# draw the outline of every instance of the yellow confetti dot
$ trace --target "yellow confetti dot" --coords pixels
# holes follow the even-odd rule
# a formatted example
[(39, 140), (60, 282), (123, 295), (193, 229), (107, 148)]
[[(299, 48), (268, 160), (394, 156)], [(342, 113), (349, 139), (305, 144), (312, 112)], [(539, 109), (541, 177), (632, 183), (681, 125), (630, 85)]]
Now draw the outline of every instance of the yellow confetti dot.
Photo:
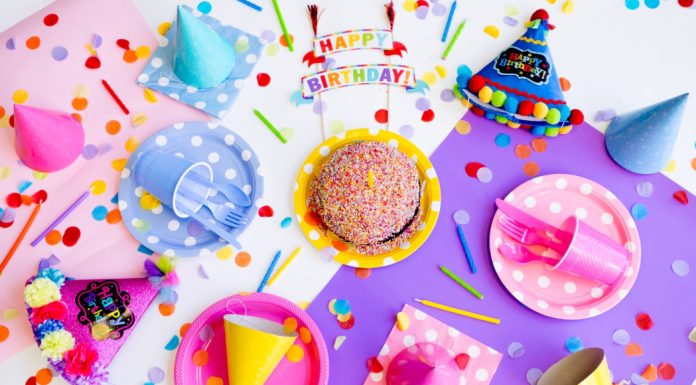
[(92, 56), (97, 56), (97, 52), (96, 51), (92, 46), (91, 44), (87, 44), (85, 47)]
[(111, 165), (114, 170), (118, 171), (122, 171), (124, 168), (127, 162), (127, 159), (123, 158), (120, 158), (113, 161), (112, 161)]
[(556, 3), (558, 1), (556, 0), (547, 0), (549, 4), (553, 4), (552, 5)]
[(144, 192), (140, 199), (140, 206), (145, 210), (153, 210), (159, 207), (160, 206), (160, 202), (156, 197), (152, 195), (148, 192)]
[(29, 96), (28, 92), (27, 91), (23, 89), (18, 89), (20, 90), (16, 90), (13, 94), (13, 99), (14, 103), (18, 104), (22, 104), (26, 102)]
[(86, 98), (87, 94), (87, 88), (83, 85), (80, 85), (76, 86), (73, 93), (75, 98)]
[(460, 134), (465, 135), (469, 134), (471, 131), (471, 126), (469, 122), (467, 121), (462, 120), (458, 122), (457, 122), (455, 126), (455, 130)]
[(232, 248), (228, 245), (220, 249), (216, 252), (216, 257), (221, 260), (226, 260), (230, 259), (233, 253), (233, 252)]
[(147, 102), (152, 103), (156, 103), (158, 100), (156, 96), (152, 90), (148, 88), (145, 88), (144, 91), (144, 97)]
[(284, 332), (287, 334), (292, 334), (297, 329), (298, 323), (296, 318), (292, 317), (289, 317), (284, 320), (283, 324)]
[(437, 65), (435, 68), (435, 70), (437, 73), (441, 78), (445, 78), (447, 75), (447, 68), (441, 65)]
[(561, 9), (564, 14), (568, 14), (572, 13), (574, 9), (574, 5), (573, 1), (569, 0), (567, 0), (563, 5)]
[(427, 84), (431, 86), (436, 82), (437, 78), (434, 72), (427, 72), (423, 74), (422, 80), (426, 82)]
[(484, 28), (484, 32), (492, 37), (496, 39), (498, 38), (500, 33), (498, 28), (497, 27), (492, 25), (489, 25)]
[(266, 47), (265, 52), (269, 57), (272, 57), (278, 54), (280, 50), (280, 48), (278, 44), (272, 43)]
[(102, 180), (95, 180), (90, 186), (91, 193), (97, 195), (99, 195), (105, 192), (107, 186), (105, 182)]
[(304, 356), (304, 351), (300, 346), (296, 345), (292, 345), (289, 349), (286, 354), (287, 360), (293, 363), (296, 363), (302, 360)]
[(212, 376), (208, 378), (206, 382), (206, 385), (224, 385), (222, 378), (214, 376)]
[(141, 59), (146, 58), (150, 55), (150, 51), (151, 52), (149, 47), (142, 45), (144, 46), (139, 46), (135, 51), (137, 58)]
[(5, 321), (9, 321), (16, 318), (19, 314), (19, 312), (17, 309), (11, 308), (7, 308), (3, 313), (3, 320)]
[(331, 314), (333, 315), (337, 315), (337, 314), (334, 308), (335, 302), (338, 300), (335, 298), (333, 299), (331, 299), (328, 304), (328, 308)]
[(33, 170), (32, 176), (37, 180), (44, 180), (48, 175), (48, 174), (44, 172), (34, 171)]
[(157, 29), (158, 33), (162, 36), (166, 35), (168, 31), (171, 26), (171, 23), (169, 22), (164, 22), (160, 24)]
[(144, 124), (147, 120), (148, 119), (146, 114), (142, 113), (139, 113), (134, 115), (131, 121), (132, 126), (134, 127), (138, 127)]
[(341, 121), (333, 121), (329, 123), (329, 131), (333, 134), (337, 134), (342, 132), (345, 130), (345, 126), (343, 122)]
[(677, 164), (675, 160), (673, 158), (668, 164), (663, 171), (667, 173), (669, 173), (674, 172), (677, 168)]
[(405, 2), (404, 0), (403, 6), (404, 10), (408, 12), (412, 12), (416, 10), (417, 8), (417, 1), (413, 0), (406, 0)]
[(11, 174), (11, 170), (10, 167), (6, 166), (2, 166), (1, 168), (0, 166), (0, 180), (4, 180), (8, 178)]
[(10, 127), (9, 120), (9, 115), (6, 115), (0, 118), (0, 128), (5, 128)]
[(406, 313), (404, 312), (398, 312), (396, 316), (396, 324), (399, 331), (404, 331), (408, 329), (410, 325), (410, 319)]
[(350, 312), (347, 313), (342, 315), (337, 315), (337, 320), (341, 322), (345, 322), (349, 321), (352, 316), (352, 313)]
[(127, 152), (131, 153), (135, 151), (139, 145), (139, 140), (135, 137), (131, 136), (126, 141), (124, 146)]
[(299, 328), (299, 335), (302, 342), (306, 344), (310, 344), (312, 341), (312, 337), (311, 333), (308, 328), (307, 328), (303, 326)]

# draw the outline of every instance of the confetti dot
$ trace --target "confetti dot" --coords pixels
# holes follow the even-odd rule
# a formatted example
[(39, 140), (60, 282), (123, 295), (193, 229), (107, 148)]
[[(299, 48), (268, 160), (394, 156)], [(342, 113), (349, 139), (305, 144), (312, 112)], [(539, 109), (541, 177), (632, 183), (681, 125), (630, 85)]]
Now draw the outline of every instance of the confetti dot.
[[(287, 40), (286, 42), (285, 35), (281, 35), (279, 39), (279, 44), (284, 47), (288, 47)], [(290, 41), (294, 44), (294, 36), (291, 34), (289, 34)]]
[(15, 104), (22, 104), (26, 102), (29, 96), (28, 92), (26, 90), (20, 89), (14, 92), (12, 97)]
[(198, 336), (201, 341), (206, 342), (212, 340), (215, 335), (215, 333), (213, 329), (210, 325), (205, 325), (199, 332)]
[(530, 157), (532, 152), (532, 149), (527, 145), (523, 144), (519, 144), (515, 147), (514, 151), (516, 156), (520, 159), (525, 159)]
[(349, 301), (345, 299), (337, 299), (333, 306), (335, 312), (340, 315), (344, 315), (349, 313), (351, 309), (351, 306)]
[(434, 85), (437, 80), (437, 77), (434, 72), (430, 71), (423, 74), (422, 79), (424, 82), (431, 86)]
[(653, 195), (653, 192), (654, 188), (652, 183), (648, 181), (636, 184), (636, 191), (638, 195), (644, 198), (647, 198)]
[(569, 80), (563, 77), (560, 77), (559, 80), (562, 91), (565, 91), (563, 92), (570, 90), (571, 86), (571, 84)]
[(175, 306), (174, 304), (164, 303), (160, 303), (158, 309), (159, 307), (159, 311), (162, 316), (167, 317), (173, 314), (175, 310)]
[(511, 140), (510, 136), (504, 133), (499, 133), (495, 138), (495, 143), (498, 147), (502, 147), (502, 148), (506, 147), (511, 144)]
[(48, 368), (44, 368), (39, 370), (36, 372), (36, 381), (37, 385), (49, 385), (53, 378), (53, 374), (51, 370)]
[(538, 382), (543, 373), (540, 369), (536, 368), (532, 368), (527, 371), (526, 376), (525, 375), (528, 384), (531, 385), (536, 385)]
[(52, 13), (45, 16), (43, 20), (44, 25), (48, 26), (49, 27), (56, 25), (58, 23), (59, 19), (58, 15)]
[(640, 313), (636, 315), (635, 320), (636, 324), (638, 328), (645, 331), (650, 330), (653, 326), (654, 324), (649, 314), (645, 313)]
[(653, 9), (658, 8), (660, 4), (660, 0), (645, 0), (644, 2), (647, 8)]
[(271, 206), (266, 205), (259, 208), (258, 213), (259, 216), (262, 217), (271, 217), (274, 215), (274, 211)]
[(192, 357), (192, 361), (195, 366), (200, 366), (198, 367), (204, 366), (208, 363), (209, 357), (208, 352), (204, 350), (200, 349), (193, 353)]
[(171, 26), (171, 23), (169, 22), (164, 22), (160, 24), (157, 29), (158, 33), (162, 36), (166, 35), (168, 31)]
[(246, 267), (250, 264), (251, 260), (251, 256), (248, 252), (242, 251), (235, 256), (235, 262), (237, 266), (242, 267)]
[(507, 349), (508, 356), (513, 359), (521, 357), (524, 354), (525, 350), (523, 345), (519, 342), (514, 342), (510, 343)]
[(385, 109), (381, 109), (377, 111), (376, 111), (374, 116), (376, 121), (379, 123), (384, 124), (388, 122), (388, 111)]
[(478, 162), (469, 162), (465, 167), (465, 172), (468, 176), (472, 178), (476, 178), (478, 172), (481, 168), (485, 167), (482, 163)]
[(540, 171), (539, 166), (536, 162), (532, 161), (529, 161), (523, 165), (523, 172), (528, 176), (533, 177), (539, 174)]
[(467, 210), (459, 209), (453, 214), (453, 218), (455, 222), (456, 223), (462, 225), (469, 223), (470, 219), (470, 215)]
[(479, 181), (483, 183), (489, 183), (493, 180), (493, 175), (492, 170), (486, 167), (482, 167), (477, 171), (476, 176)]
[(641, 220), (645, 218), (648, 214), (648, 210), (646, 206), (642, 204), (638, 203), (639, 204), (634, 204), (631, 209), (631, 213), (633, 217), (637, 220)]
[(169, 351), (173, 351), (174, 350), (178, 347), (179, 343), (179, 337), (175, 335), (176, 336), (173, 336), (165, 346), (165, 350)]
[(455, 125), (455, 129), (458, 133), (462, 135), (466, 135), (470, 133), (471, 131), (471, 126), (469, 122), (464, 120), (459, 120)]
[(105, 219), (108, 212), (108, 209), (104, 206), (101, 205), (96, 207), (92, 210), (92, 216), (95, 220), (100, 221)]
[(37, 49), (40, 45), (41, 41), (39, 37), (37, 36), (30, 36), (26, 41), (26, 47), (32, 50)]
[(63, 235), (62, 240), (63, 244), (66, 246), (71, 247), (75, 245), (78, 241), (80, 237), (81, 233), (79, 229), (79, 228), (72, 226), (66, 229)]
[(301, 361), (304, 356), (304, 351), (300, 346), (296, 345), (292, 345), (288, 350), (286, 354), (287, 360), (293, 363), (295, 363)]
[(62, 236), (59, 230), (53, 229), (55, 230), (51, 230), (46, 236), (45, 239), (46, 243), (50, 245), (54, 245), (58, 244), (61, 240)]
[(137, 54), (135, 50), (132, 50), (128, 49), (130, 50), (126, 50), (123, 55), (123, 60), (128, 63), (132, 63), (136, 62), (138, 58)]
[(616, 329), (612, 335), (612, 341), (617, 344), (620, 345), (624, 346), (630, 343), (630, 336), (628, 332), (624, 329)]
[(583, 349), (583, 344), (582, 340), (578, 337), (573, 336), (568, 338), (565, 343), (565, 346), (568, 351), (572, 353), (579, 351)]
[(292, 218), (290, 217), (286, 217), (281, 220), (280, 225), (281, 228), (286, 228), (290, 226), (292, 222)]
[(411, 139), (414, 135), (415, 131), (413, 127), (413, 126), (407, 124), (399, 128), (399, 133), (403, 136), (408, 139)]
[(117, 208), (111, 211), (107, 214), (106, 219), (107, 223), (111, 224), (115, 224), (120, 222), (122, 218), (121, 215), (120, 210)]
[(2, 325), (0, 325), (0, 342), (2, 342), (6, 341), (9, 337), (9, 330), (6, 326)]
[(346, 336), (340, 335), (341, 336), (337, 336), (334, 342), (333, 348), (335, 349), (333, 350), (338, 350), (342, 345), (345, 342)]
[(100, 59), (96, 56), (91, 56), (87, 58), (85, 62), (85, 66), (90, 69), (96, 69), (100, 68), (101, 64), (101, 63)]
[(271, 78), (269, 74), (265, 73), (261, 73), (257, 74), (257, 82), (260, 87), (265, 87), (269, 85), (271, 80)]
[(500, 32), (497, 26), (489, 25), (485, 27), (483, 31), (487, 34), (495, 39), (499, 38)]
[(351, 316), (347, 321), (343, 322), (344, 321), (339, 321), (338, 324), (340, 328), (347, 330), (352, 329), (355, 323), (355, 316)]
[(154, 384), (157, 384), (163, 381), (165, 377), (165, 371), (158, 367), (153, 367), (148, 370), (147, 374), (148, 380)]
[(151, 52), (150, 48), (148, 46), (142, 45), (144, 46), (140, 46), (135, 50), (135, 54), (138, 59), (141, 59), (149, 57)]
[(672, 264), (672, 271), (678, 276), (683, 277), (689, 274), (690, 268), (688, 262), (684, 260), (675, 260)]
[(421, 120), (424, 122), (430, 122), (434, 120), (435, 116), (435, 114), (433, 110), (432, 109), (428, 109), (422, 113)]
[(21, 194), (17, 193), (11, 193), (6, 197), (6, 201), (7, 205), (11, 208), (17, 208), (21, 206), (22, 202)]
[(429, 109), (431, 105), (431, 103), (428, 98), (421, 97), (417, 99), (415, 104), (416, 108), (420, 111), (425, 111)]
[(52, 47), (51, 54), (52, 58), (57, 61), (61, 61), (65, 60), (68, 56), (68, 51), (65, 47), (61, 46), (57, 46), (53, 48)]
[(111, 135), (115, 135), (119, 133), (121, 129), (121, 123), (115, 120), (111, 120), (106, 123), (106, 124), (105, 128), (107, 133)]
[(310, 344), (312, 341), (312, 337), (311, 333), (308, 328), (307, 328), (303, 326), (299, 328), (299, 335), (302, 342), (306, 344)]
[(543, 138), (536, 138), (531, 141), (531, 146), (533, 150), (539, 153), (545, 152), (548, 146), (547, 141)]

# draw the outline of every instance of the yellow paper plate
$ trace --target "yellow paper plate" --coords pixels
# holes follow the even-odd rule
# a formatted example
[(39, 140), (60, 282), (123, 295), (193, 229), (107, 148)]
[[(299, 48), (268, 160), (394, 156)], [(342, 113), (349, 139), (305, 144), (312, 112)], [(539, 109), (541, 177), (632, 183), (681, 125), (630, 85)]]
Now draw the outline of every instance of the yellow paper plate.
[[(302, 231), (312, 244), (326, 257), (330, 257), (343, 264), (355, 267), (372, 268), (387, 266), (402, 260), (409, 256), (421, 246), (429, 236), (437, 221), (441, 203), (441, 194), (439, 182), (436, 172), (429, 160), (415, 145), (400, 135), (388, 131), (362, 128), (350, 130), (328, 139), (312, 151), (302, 165), (297, 177), (294, 196), (294, 202), (297, 219)], [(425, 182), (425, 189), (421, 197), (421, 207), (423, 211), (422, 222), (417, 231), (408, 241), (402, 243), (400, 247), (383, 254), (369, 255), (361, 254), (329, 232), (325, 234), (321, 229), (305, 220), (308, 214), (307, 197), (311, 181), (319, 175), (324, 163), (334, 151), (343, 146), (356, 141), (378, 141), (386, 143), (391, 147), (397, 149), (414, 161), (418, 170), (421, 182)]]

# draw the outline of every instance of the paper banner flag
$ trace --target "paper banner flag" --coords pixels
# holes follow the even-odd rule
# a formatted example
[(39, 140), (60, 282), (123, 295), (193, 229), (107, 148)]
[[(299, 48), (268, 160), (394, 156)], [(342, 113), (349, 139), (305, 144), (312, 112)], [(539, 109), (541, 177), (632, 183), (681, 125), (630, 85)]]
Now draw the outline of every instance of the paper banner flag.
[(361, 29), (357, 30), (351, 30), (320, 36), (314, 39), (314, 54), (318, 57), (340, 52), (363, 49), (392, 50), (394, 45), (392, 31), (388, 29)]
[(688, 97), (688, 92), (681, 95), (654, 105), (621, 115), (612, 120), (606, 131), (605, 142), (608, 153), (617, 164), (630, 171), (640, 174), (650, 174), (659, 172), (667, 166), (671, 158), (671, 154), (678, 135), (681, 121)]
[(380, 64), (366, 64), (362, 65), (358, 65), (339, 67), (334, 69), (318, 72), (314, 74), (304, 76), (301, 81), (303, 97), (310, 98), (314, 95), (324, 91), (348, 86), (374, 84), (395, 85), (405, 87), (411, 87), (415, 85), (415, 71), (413, 67), (404, 65)]
[(51, 172), (60, 170), (72, 164), (81, 153), (84, 143), (84, 130), (81, 123), (67, 113), (52, 111), (38, 108), (14, 104), (14, 122), (16, 134), (15, 145), (16, 152), (24, 164), (34, 170), (44, 172)]
[(145, 262), (149, 278), (117, 279), (68, 279), (57, 269), (49, 267), (40, 268), (38, 275), (28, 281), (24, 290), (24, 298), (35, 339), (41, 350), (42, 355), (47, 358), (56, 371), (64, 377), (67, 382), (73, 385), (100, 385), (108, 382), (108, 366), (132, 332), (144, 313), (159, 293), (168, 299), (175, 299), (172, 286), (179, 282), (169, 260), (161, 256), (156, 264), (150, 261)]
[(523, 127), (529, 128), (534, 135), (556, 136), (570, 132), (573, 126), (583, 122), (584, 118), (580, 110), (572, 110), (566, 105), (557, 72), (548, 46), (547, 37), (549, 30), (555, 28), (548, 22), (548, 13), (541, 8), (532, 15), (526, 33), (477, 73), (472, 75), (472, 71), (465, 65), (460, 66), (458, 70), (457, 83), (454, 89), (455, 94), (473, 104), (472, 112), (513, 128)]

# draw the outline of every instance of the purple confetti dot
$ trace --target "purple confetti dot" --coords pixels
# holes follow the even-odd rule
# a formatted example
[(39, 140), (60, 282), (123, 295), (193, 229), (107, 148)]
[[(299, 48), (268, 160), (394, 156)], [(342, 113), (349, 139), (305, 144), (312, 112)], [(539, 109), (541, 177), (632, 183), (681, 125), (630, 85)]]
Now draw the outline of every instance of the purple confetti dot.
[(327, 105), (325, 102), (321, 101), (316, 101), (313, 105), (313, 111), (314, 113), (319, 115), (324, 113), (327, 109)]
[(418, 7), (415, 13), (417, 18), (421, 20), (425, 20), (428, 14), (428, 6), (422, 6)]
[(429, 100), (426, 98), (422, 97), (417, 99), (415, 104), (416, 108), (420, 111), (425, 111), (429, 109), (430, 109), (431, 104)]
[(326, 60), (322, 64), (322, 68), (325, 70), (327, 70), (334, 67), (336, 64), (336, 60), (332, 58), (328, 57), (330, 58), (326, 58)]
[(207, 270), (204, 265), (200, 264), (198, 270), (198, 274), (201, 278), (205, 279), (209, 279), (209, 274), (208, 276)]
[(204, 233), (205, 231), (204, 227), (199, 222), (195, 221), (190, 221), (187, 225), (187, 233), (191, 236), (196, 237)]
[(520, 342), (514, 342), (510, 343), (507, 349), (508, 356), (513, 359), (521, 357), (524, 353), (525, 352), (524, 347)]
[(15, 48), (14, 38), (11, 38), (7, 40), (5, 46), (8, 50), (14, 50)]
[(113, 149), (113, 146), (111, 144), (107, 143), (100, 145), (99, 148), (99, 154), (102, 155), (103, 155), (109, 152)]
[(83, 147), (82, 154), (83, 157), (88, 160), (95, 158), (99, 151), (97, 147), (92, 144), (88, 144)]
[(66, 48), (61, 46), (55, 46), (51, 51), (51, 56), (57, 61), (61, 61), (65, 60), (68, 56), (68, 52)]
[(406, 138), (409, 139), (413, 137), (415, 131), (412, 125), (405, 125), (399, 128), (399, 133)]
[(476, 176), (479, 181), (483, 183), (489, 183), (493, 180), (493, 175), (492, 170), (486, 167), (481, 167), (477, 172)]
[(644, 198), (647, 198), (653, 195), (654, 188), (652, 183), (648, 181), (644, 182), (642, 182), (638, 184), (637, 183), (636, 190), (638, 194), (638, 195)]
[(612, 340), (617, 344), (623, 346), (627, 345), (630, 341), (630, 334), (624, 329), (616, 329), (612, 335)]
[(205, 325), (199, 332), (199, 338), (204, 342), (206, 342), (212, 340), (215, 335), (215, 333), (213, 329), (210, 325)]
[(164, 380), (165, 374), (164, 370), (158, 367), (153, 367), (149, 369), (147, 374), (149, 381), (155, 384), (162, 382)]
[(672, 269), (674, 273), (678, 276), (683, 277), (689, 274), (690, 268), (688, 262), (684, 260), (675, 260), (672, 264)]
[(615, 118), (616, 116), (616, 111), (612, 108), (608, 108), (610, 109), (601, 110), (596, 113), (595, 118), (594, 120), (598, 122), (604, 122), (609, 121)]
[(260, 36), (261, 40), (265, 43), (268, 43), (274, 41), (276, 37), (276, 33), (271, 30), (266, 30), (262, 32)]
[(3, 211), (1, 218), (0, 216), (0, 222), (6, 223), (10, 223), (14, 221), (16, 217), (16, 211), (12, 208), (8, 208)]
[(503, 20), (504, 23), (512, 27), (518, 26), (519, 21), (511, 17), (507, 16), (505, 16)]
[(460, 225), (464, 225), (470, 222), (470, 215), (467, 211), (463, 209), (459, 209), (453, 214), (453, 218), (456, 224)]
[(440, 96), (441, 100), (446, 102), (450, 102), (454, 100), (455, 99), (455, 95), (452, 89), (445, 89), (441, 92)]
[(100, 47), (102, 43), (102, 38), (100, 35), (96, 34), (94, 34), (93, 37), (91, 45), (92, 45), (92, 48), (96, 49)]
[(536, 368), (532, 368), (527, 371), (526, 375), (526, 379), (529, 385), (536, 385), (538, 382), (543, 373), (540, 369)]
[(447, 8), (444, 4), (438, 3), (434, 3), (431, 11), (433, 15), (440, 17), (440, 16), (444, 16), (447, 12)]

